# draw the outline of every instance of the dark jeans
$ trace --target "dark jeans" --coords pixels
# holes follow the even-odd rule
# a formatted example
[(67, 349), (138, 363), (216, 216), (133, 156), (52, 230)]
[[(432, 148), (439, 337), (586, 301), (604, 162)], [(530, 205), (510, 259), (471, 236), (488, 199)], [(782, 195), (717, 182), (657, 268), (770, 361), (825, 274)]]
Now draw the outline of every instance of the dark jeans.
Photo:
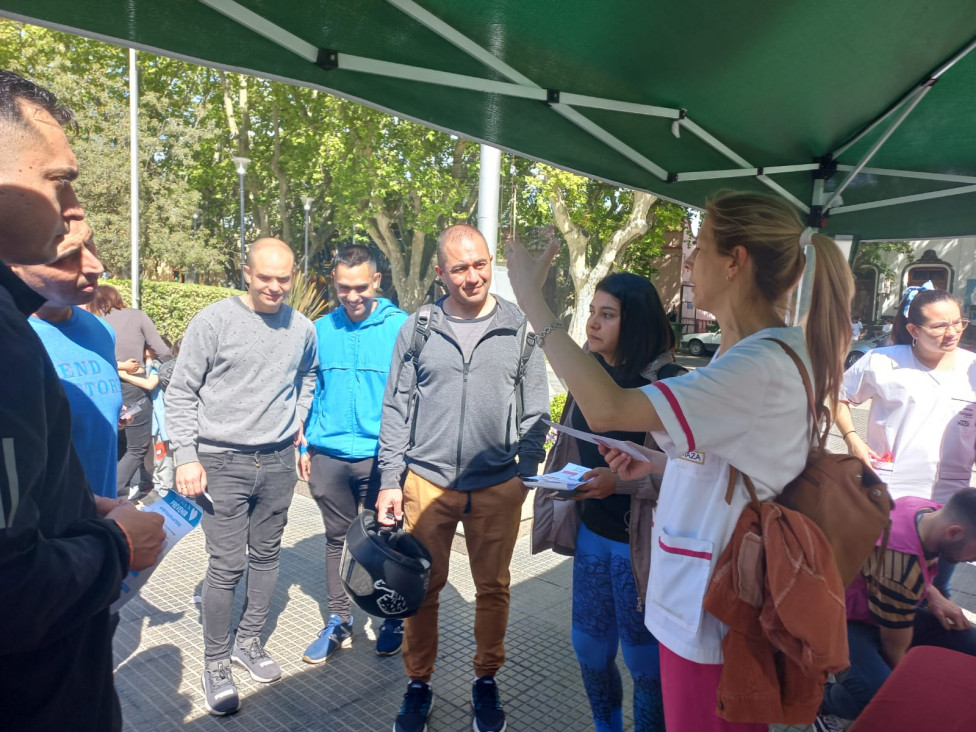
[(350, 600), (341, 583), (340, 574), (341, 555), (347, 531), (362, 509), (374, 510), (379, 490), (380, 478), (375, 458), (349, 461), (318, 453), (312, 450), (309, 488), (322, 514), (326, 532), (326, 572), (329, 612), (339, 615), (344, 622), (348, 622), (351, 610)]
[[(848, 622), (848, 636), (851, 666), (845, 677), (838, 683), (830, 684), (826, 687), (823, 707), (824, 711), (848, 719), (856, 719), (891, 674), (891, 670), (881, 653), (880, 629), (876, 626), (855, 622)], [(945, 630), (935, 617), (926, 610), (920, 609), (916, 614), (912, 646), (937, 646), (976, 656), (976, 628), (963, 631)]]
[(208, 493), (214, 502), (212, 514), (205, 498), (197, 502), (205, 508), (201, 523), (205, 534), (209, 563), (202, 594), (202, 611), (206, 662), (229, 658), (231, 648), (230, 634), (231, 616), (235, 588), (247, 568), (246, 597), (237, 634), (242, 639), (257, 637), (262, 632), (278, 577), (280, 544), (296, 482), (294, 447), (263, 453), (222, 452), (214, 454), (200, 453), (200, 461), (207, 473)]
[(128, 487), (134, 474), (139, 470), (138, 484), (147, 488), (152, 487), (152, 477), (145, 467), (145, 462), (152, 440), (152, 403), (143, 390), (123, 382), (122, 389), (124, 403), (128, 408), (138, 403), (143, 409), (133, 417), (133, 421), (125, 428), (126, 448), (117, 465), (117, 493), (124, 498), (128, 495)]

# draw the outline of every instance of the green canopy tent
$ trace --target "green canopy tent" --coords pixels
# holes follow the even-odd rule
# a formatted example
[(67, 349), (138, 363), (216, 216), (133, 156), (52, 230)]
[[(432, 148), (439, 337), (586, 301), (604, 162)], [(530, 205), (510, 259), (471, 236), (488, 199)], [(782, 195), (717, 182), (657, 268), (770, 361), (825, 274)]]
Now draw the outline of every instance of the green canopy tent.
[(292, 0), (0, 0), (0, 15), (215, 66), (308, 85), (574, 171), (699, 207), (718, 188), (772, 190), (794, 203), (810, 222), (833, 234), (854, 234), (866, 239), (945, 237), (976, 233), (976, 0), (743, 0), (736, 2), (681, 0)]

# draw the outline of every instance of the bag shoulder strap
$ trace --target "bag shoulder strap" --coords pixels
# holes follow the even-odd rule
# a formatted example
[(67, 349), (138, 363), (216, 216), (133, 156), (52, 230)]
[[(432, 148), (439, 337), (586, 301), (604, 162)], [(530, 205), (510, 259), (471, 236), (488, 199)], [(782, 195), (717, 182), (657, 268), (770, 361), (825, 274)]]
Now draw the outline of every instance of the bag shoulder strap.
[(764, 338), (779, 345), (793, 361), (800, 375), (807, 396), (808, 410), (813, 421), (814, 432), (813, 436), (818, 446), (825, 446), (830, 426), (829, 420), (824, 420), (825, 424), (822, 434), (819, 428), (822, 415), (815, 402), (813, 387), (807, 368), (795, 350), (782, 340), (774, 338)]
[[(813, 388), (808, 372), (805, 365), (793, 348), (783, 341), (776, 338), (763, 338), (779, 345), (791, 359), (794, 363), (800, 375), (807, 397), (808, 409), (814, 424), (814, 437), (821, 446), (826, 442), (826, 432), (829, 428), (829, 423), (822, 438), (818, 428), (820, 420), (815, 404)], [(730, 505), (734, 490), (737, 476), (741, 474), (749, 494), (751, 503), (759, 510), (759, 502), (753, 481), (749, 476), (730, 465), (729, 480), (726, 493), (726, 503)]]

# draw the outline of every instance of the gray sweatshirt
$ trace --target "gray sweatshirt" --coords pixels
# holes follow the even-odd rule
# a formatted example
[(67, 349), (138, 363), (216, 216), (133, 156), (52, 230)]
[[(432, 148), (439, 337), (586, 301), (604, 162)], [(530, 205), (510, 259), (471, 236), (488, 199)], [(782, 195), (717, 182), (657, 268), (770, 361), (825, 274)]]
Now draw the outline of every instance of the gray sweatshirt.
[(315, 389), (316, 339), (314, 325), (303, 315), (284, 304), (276, 315), (253, 313), (236, 295), (207, 307), (192, 319), (184, 336), (177, 364), (165, 394), (166, 422), (176, 466), (196, 461), (198, 452), (256, 449), (281, 444), (292, 439), (307, 415)]
[(474, 347), (469, 363), (465, 363), (457, 340), (438, 302), (431, 312), (429, 339), (420, 354), (414, 416), (408, 405), (415, 367), (405, 357), (412, 347), (417, 318), (416, 312), (403, 324), (398, 336), (384, 398), (378, 457), (382, 488), (401, 488), (405, 467), (439, 486), (462, 491), (477, 490), (506, 481), (516, 475), (533, 476), (545, 454), (543, 445), (548, 426), (541, 419), (548, 414), (548, 388), (542, 349), (534, 347), (520, 387), (523, 391), (523, 413), (520, 425), (516, 423), (515, 379), (521, 352), (520, 329), (526, 318), (515, 305), (496, 297), (498, 304), (495, 319)]

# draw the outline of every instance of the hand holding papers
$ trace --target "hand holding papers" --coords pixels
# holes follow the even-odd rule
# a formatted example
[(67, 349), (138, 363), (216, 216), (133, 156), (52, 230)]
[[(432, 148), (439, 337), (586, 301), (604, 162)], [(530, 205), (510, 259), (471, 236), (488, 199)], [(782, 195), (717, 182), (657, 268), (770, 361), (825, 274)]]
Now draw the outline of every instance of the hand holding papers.
[(561, 471), (524, 479), (525, 484), (531, 488), (545, 488), (561, 492), (557, 494), (552, 494), (551, 497), (560, 500), (572, 498), (579, 494), (577, 489), (587, 482), (581, 477), (590, 469), (569, 462)]

